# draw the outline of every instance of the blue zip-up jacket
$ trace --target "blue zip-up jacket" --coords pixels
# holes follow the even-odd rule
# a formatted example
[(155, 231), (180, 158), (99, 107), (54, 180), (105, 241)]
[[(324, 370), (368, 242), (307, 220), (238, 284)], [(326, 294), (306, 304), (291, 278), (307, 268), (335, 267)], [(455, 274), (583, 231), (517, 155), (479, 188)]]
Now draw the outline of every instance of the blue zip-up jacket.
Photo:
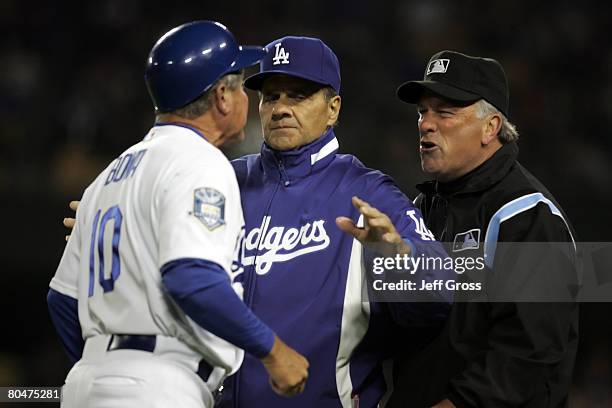
[[(288, 344), (304, 355), (310, 362), (309, 377), (304, 394), (290, 399), (278, 396), (271, 390), (264, 367), (254, 357), (246, 356), (241, 369), (229, 382), (224, 398), (234, 400), (228, 405), (238, 407), (353, 407), (358, 399), (360, 408), (375, 407), (387, 389), (382, 374), (382, 360), (388, 356), (393, 319), (407, 326), (418, 319), (439, 325), (446, 317), (449, 299), (444, 293), (439, 299), (441, 307), (432, 307), (431, 303), (398, 303), (390, 314), (386, 305), (362, 300), (363, 269), (363, 249), (359, 242), (339, 229), (335, 223), (336, 216), (347, 216), (357, 221), (360, 215), (351, 202), (351, 196), (358, 196), (388, 215), (399, 232), (415, 252), (433, 256), (447, 256), (441, 246), (432, 242), (416, 219), (421, 220), (420, 212), (387, 175), (367, 168), (353, 155), (336, 154), (338, 142), (332, 129), (312, 143), (294, 150), (282, 152), (273, 150), (264, 143), (260, 154), (242, 157), (232, 162), (239, 182), (246, 226), (241, 260), (244, 270), (236, 279), (243, 282), (245, 300), (252, 310)], [(451, 276), (446, 271), (432, 271), (424, 278), (430, 280)], [(409, 217), (406, 211), (417, 211)]]

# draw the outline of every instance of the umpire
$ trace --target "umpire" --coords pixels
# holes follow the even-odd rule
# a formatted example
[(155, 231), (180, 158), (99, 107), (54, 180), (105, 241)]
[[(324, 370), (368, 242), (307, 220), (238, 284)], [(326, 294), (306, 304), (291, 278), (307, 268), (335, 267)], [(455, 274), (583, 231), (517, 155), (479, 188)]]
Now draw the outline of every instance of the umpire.
[[(427, 66), (423, 81), (408, 81), (398, 88), (397, 95), (402, 101), (417, 105), (422, 170), (434, 179), (417, 186), (421, 193), (415, 201), (436, 239), (447, 242), (451, 256), (485, 256), (487, 279), (502, 279), (506, 288), (522, 276), (536, 276), (539, 289), (567, 289), (576, 283), (576, 248), (570, 223), (559, 205), (545, 187), (518, 162), (517, 129), (508, 119), (509, 94), (506, 76), (500, 64), (493, 59), (469, 56), (453, 51), (442, 51), (432, 56)], [(515, 300), (500, 302), (456, 302), (444, 329), (422, 354), (403, 349), (394, 366), (394, 393), (388, 407), (565, 407), (578, 341), (578, 306), (572, 302), (526, 302)], [(535, 243), (552, 243), (559, 246), (534, 253)], [(503, 247), (510, 242), (530, 242), (519, 249)]]

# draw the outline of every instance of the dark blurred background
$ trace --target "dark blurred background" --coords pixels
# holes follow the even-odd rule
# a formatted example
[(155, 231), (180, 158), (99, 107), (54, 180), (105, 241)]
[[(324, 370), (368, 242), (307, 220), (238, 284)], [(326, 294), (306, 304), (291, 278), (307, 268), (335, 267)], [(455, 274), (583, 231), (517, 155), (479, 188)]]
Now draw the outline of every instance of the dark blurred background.
[[(546, 184), (567, 212), (582, 241), (610, 241), (610, 224), (612, 157), (612, 58), (610, 12), (607, 2), (521, 1), (491, 2), (461, 1), (285, 1), (167, 2), (163, 5), (137, 0), (31, 2), (20, 0), (0, 0), (0, 199), (5, 230), (0, 256), (0, 313), (0, 385), (61, 385), (69, 367), (49, 320), (45, 302), (47, 287), (63, 252), (65, 231), (60, 220), (69, 214), (68, 201), (77, 197), (107, 163), (146, 134), (154, 118), (143, 80), (144, 61), (155, 39), (174, 26), (195, 19), (219, 20), (229, 27), (242, 44), (265, 44), (283, 35), (308, 35), (323, 38), (341, 59), (343, 107), (337, 132), (342, 152), (356, 154), (365, 164), (390, 174), (412, 198), (415, 194), (414, 185), (425, 177), (420, 171), (415, 110), (394, 98), (395, 89), (403, 80), (420, 78), (430, 56), (441, 49), (452, 49), (474, 55), (495, 57), (503, 64), (509, 78), (511, 93), (511, 119), (521, 132), (521, 162)], [(612, 407), (612, 303), (585, 304), (582, 309), (580, 346), (572, 395), (571, 407)], [(252, 94), (247, 143), (229, 152), (232, 157), (258, 150), (262, 140), (257, 115), (257, 94)]]

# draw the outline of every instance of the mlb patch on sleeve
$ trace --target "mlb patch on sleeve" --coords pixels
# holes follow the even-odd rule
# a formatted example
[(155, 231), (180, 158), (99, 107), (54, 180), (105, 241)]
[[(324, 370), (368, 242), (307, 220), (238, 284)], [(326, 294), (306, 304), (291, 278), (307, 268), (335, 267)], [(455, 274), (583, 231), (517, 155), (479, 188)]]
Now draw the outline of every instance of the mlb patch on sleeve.
[(194, 190), (194, 208), (193, 215), (196, 217), (211, 231), (225, 224), (225, 198), (223, 194), (214, 188), (203, 187)]
[(472, 229), (462, 233), (457, 233), (454, 239), (452, 251), (457, 252), (470, 249), (478, 249), (480, 244), (480, 229)]

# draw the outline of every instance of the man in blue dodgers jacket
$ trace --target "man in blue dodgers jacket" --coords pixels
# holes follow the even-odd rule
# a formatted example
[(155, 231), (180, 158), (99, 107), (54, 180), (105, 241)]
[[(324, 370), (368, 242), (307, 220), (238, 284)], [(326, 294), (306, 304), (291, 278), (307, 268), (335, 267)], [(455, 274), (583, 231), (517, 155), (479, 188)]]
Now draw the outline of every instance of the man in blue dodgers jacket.
[[(309, 360), (311, 376), (303, 395), (289, 401), (270, 393), (265, 374), (254, 359), (247, 358), (224, 393), (237, 407), (354, 407), (376, 407), (386, 389), (380, 366), (394, 334), (388, 331), (389, 314), (404, 324), (438, 324), (446, 318), (448, 294), (432, 292), (432, 301), (441, 301), (438, 308), (425, 303), (397, 303), (390, 314), (382, 304), (362, 301), (362, 245), (353, 235), (362, 241), (385, 241), (411, 247), (413, 255), (447, 256), (420, 221), (420, 213), (387, 175), (364, 167), (355, 156), (337, 154), (339, 144), (333, 130), (341, 108), (339, 63), (334, 53), (320, 39), (286, 36), (267, 45), (268, 54), (260, 65), (260, 72), (247, 79), (244, 86), (260, 91), (260, 114), (265, 142), (260, 154), (243, 157), (233, 162), (240, 188), (246, 224), (242, 261), (245, 272), (236, 278), (243, 281), (245, 300), (257, 316)], [(453, 271), (423, 273), (423, 278), (431, 280), (451, 276)], [(359, 230), (352, 224), (363, 215), (370, 223), (369, 228)]]
[(518, 163), (517, 130), (508, 120), (509, 95), (506, 77), (501, 65), (493, 59), (474, 57), (451, 51), (442, 51), (433, 56), (426, 67), (424, 81), (409, 81), (398, 88), (398, 97), (405, 102), (417, 105), (422, 169), (435, 179), (418, 186), (422, 193), (416, 201), (435, 237), (448, 243), (451, 256), (483, 255), (488, 269), (485, 277), (491, 302), (455, 302), (444, 330), (425, 350), (416, 354), (408, 349), (397, 358), (394, 370), (396, 392), (391, 397), (388, 407), (483, 407), (560, 408), (568, 405), (567, 397), (578, 341), (578, 306), (573, 301), (577, 282), (576, 247), (571, 227), (560, 206), (542, 184)]

